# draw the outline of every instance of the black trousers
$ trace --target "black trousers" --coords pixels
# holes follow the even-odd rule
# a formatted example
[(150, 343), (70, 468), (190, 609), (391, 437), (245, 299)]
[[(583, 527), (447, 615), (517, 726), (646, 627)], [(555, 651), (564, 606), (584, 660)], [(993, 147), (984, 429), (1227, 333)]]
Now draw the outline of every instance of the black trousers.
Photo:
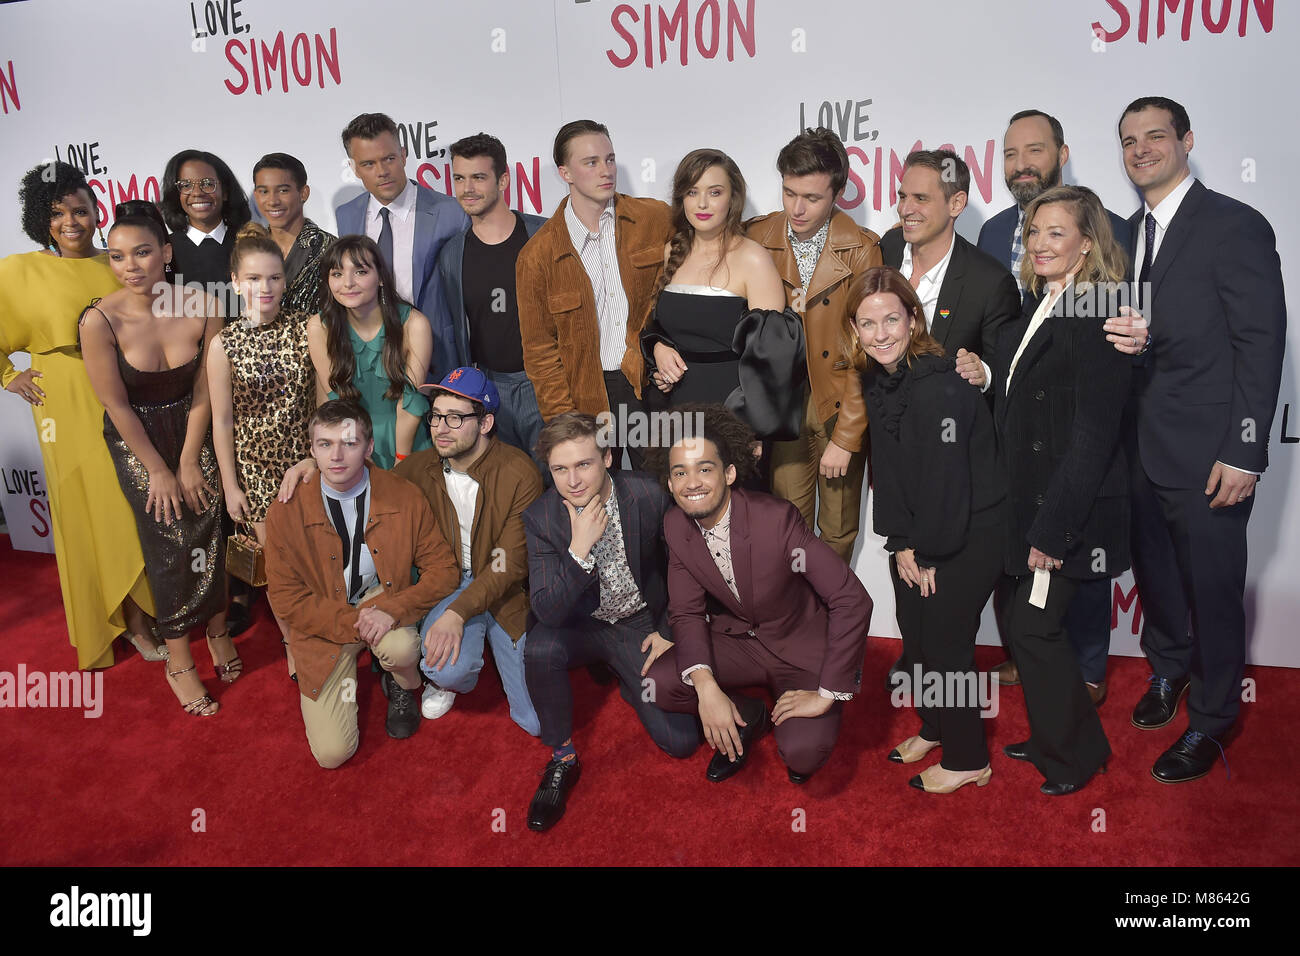
[(637, 398), (634, 390), (621, 370), (602, 372), (612, 416), (611, 429), (611, 440), (616, 443), (609, 445), (613, 455), (612, 468), (622, 469), (623, 450), (627, 450), (632, 470), (642, 470), (645, 458), (645, 449), (636, 445), (625, 446), (619, 443), (622, 429), (631, 429), (634, 418), (629, 417), (644, 415), (645, 406), (641, 399)]
[(1134, 573), (1143, 612), (1141, 646), (1155, 675), (1171, 680), (1191, 675), (1187, 707), (1190, 728), (1218, 738), (1234, 725), (1239, 711), (1246, 645), (1244, 595), (1248, 551), (1246, 533), (1255, 495), (1233, 506), (1211, 510), (1202, 489), (1171, 489), (1151, 484), (1135, 453), (1131, 476)]
[(1028, 604), (1034, 577), (1032, 573), (1017, 577), (1015, 591), (1004, 607), (1005, 622), (1004, 633), (1008, 636), (1021, 677), (1030, 726), (1029, 758), (1049, 782), (1083, 784), (1112, 754), (1095, 707), (1088, 695), (1076, 657), (1063, 626), (1063, 618), (1077, 590), (1078, 582), (1053, 573), (1045, 608), (1039, 609)]
[(639, 649), (646, 635), (643, 629), (630, 627), (620, 622), (611, 624), (592, 618), (575, 627), (555, 628), (537, 623), (528, 632), (524, 655), (526, 685), (539, 717), (542, 742), (554, 749), (573, 736), (573, 704), (569, 670), (597, 661), (605, 662), (617, 674), (621, 696), (633, 708), (655, 744), (671, 756), (682, 758), (694, 753), (702, 740), (699, 721), (691, 715), (665, 712), (657, 706), (640, 673), (647, 655)]
[[(923, 599), (917, 586), (910, 587), (898, 577), (896, 560), (890, 557), (896, 602), (896, 614), (902, 637), (905, 659), (913, 663), (907, 674), (912, 684), (912, 698), (922, 722), (921, 737), (943, 742), (942, 767), (952, 771), (978, 770), (988, 765), (989, 759), (977, 690), (979, 677), (975, 662), (975, 648), (982, 610), (1002, 574), (1002, 529), (973, 529), (963, 550), (936, 570), (936, 591)], [(922, 706), (928, 698), (926, 683), (943, 679), (940, 706)], [(919, 664), (924, 675), (921, 686), (915, 686), (915, 667)]]

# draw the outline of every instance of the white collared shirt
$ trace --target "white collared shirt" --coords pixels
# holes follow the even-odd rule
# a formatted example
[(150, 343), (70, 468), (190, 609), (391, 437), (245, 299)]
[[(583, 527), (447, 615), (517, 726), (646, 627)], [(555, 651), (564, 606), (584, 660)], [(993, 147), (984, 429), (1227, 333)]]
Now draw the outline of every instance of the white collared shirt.
[(197, 247), (206, 238), (213, 238), (218, 244), (223, 243), (228, 231), (226, 223), (222, 220), (211, 232), (206, 233), (191, 224), (187, 227), (186, 234), (187, 238)]
[(444, 480), (447, 492), (457, 515), (460, 532), (461, 556), (461, 568), (464, 573), (472, 573), (472, 529), (476, 514), (479, 484), (473, 477), (448, 465), (448, 470), (444, 474)]
[(1055, 305), (1060, 299), (1073, 285), (1073, 276), (1070, 280), (1056, 295), (1049, 294), (1045, 295), (1036, 310), (1017, 348), (1009, 368), (1004, 392), (1009, 391), (1009, 387), (1022, 354), (1041, 326), (1051, 314)]
[[(938, 299), (955, 244), (955, 231), (945, 255), (913, 285), (921, 301), (926, 319), (927, 331), (932, 329)], [(913, 270), (912, 243), (905, 243), (900, 269), (901, 274), (910, 281)]]
[[(393, 268), (397, 294), (408, 302), (414, 302), (413, 273), (413, 260), (417, 187), (409, 180), (402, 192), (387, 205), (393, 240)], [(379, 212), (385, 205), (371, 195), (366, 211), (365, 222), (365, 235), (378, 242), (383, 222)]]
[(1152, 258), (1153, 266), (1165, 234), (1182, 201), (1190, 190), (1196, 179), (1189, 172), (1179, 184), (1162, 200), (1153, 208), (1144, 203), (1142, 220), (1138, 224), (1138, 240), (1135, 252), (1134, 264), (1136, 269), (1140, 270), (1145, 254), (1145, 215), (1151, 213), (1156, 221), (1155, 238)]
[(565, 221), (572, 244), (580, 259), (591, 283), (597, 311), (601, 365), (603, 371), (613, 371), (620, 368), (627, 348), (626, 344), (629, 303), (621, 278), (617, 254), (615, 202), (612, 197), (600, 214), (598, 234), (592, 234), (574, 212), (572, 200), (565, 205)]

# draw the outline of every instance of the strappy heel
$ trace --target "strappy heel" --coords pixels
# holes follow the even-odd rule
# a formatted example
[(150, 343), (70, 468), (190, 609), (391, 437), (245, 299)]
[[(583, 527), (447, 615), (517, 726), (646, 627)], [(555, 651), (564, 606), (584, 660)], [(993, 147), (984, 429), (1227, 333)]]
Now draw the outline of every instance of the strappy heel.
[[(199, 717), (216, 715), (220, 706), (205, 692), (203, 695), (187, 703), (181, 703), (183, 710), (188, 714)], [(175, 679), (195, 669), (196, 665), (192, 664), (188, 667), (174, 672), (167, 670), (169, 681), (174, 683)], [(217, 709), (209, 710), (210, 707), (217, 707)]]
[(205, 635), (209, 652), (212, 657), (216, 673), (225, 684), (232, 684), (241, 676), (243, 668), (242, 660), (237, 654), (232, 658), (223, 662), (218, 662), (216, 653), (212, 645), (213, 640), (224, 638), (231, 639), (229, 629), (217, 635)]
[(147, 636), (137, 634), (127, 631), (121, 635), (127, 642), (133, 646), (144, 660), (151, 662), (165, 661), (169, 660), (169, 653), (165, 643), (161, 644), (156, 644)]

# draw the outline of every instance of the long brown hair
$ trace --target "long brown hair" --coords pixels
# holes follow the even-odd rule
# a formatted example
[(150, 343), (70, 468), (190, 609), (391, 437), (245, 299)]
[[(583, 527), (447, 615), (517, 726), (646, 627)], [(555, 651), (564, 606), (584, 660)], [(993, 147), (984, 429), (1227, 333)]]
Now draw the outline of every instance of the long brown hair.
[(710, 148), (695, 149), (682, 158), (674, 174), (672, 189), (672, 224), (674, 232), (669, 241), (669, 255), (660, 276), (655, 295), (662, 292), (693, 248), (695, 231), (688, 220), (684, 208), (686, 194), (711, 167), (719, 166), (727, 176), (731, 190), (731, 197), (722, 232), (722, 252), (715, 268), (725, 262), (727, 250), (733, 238), (743, 235), (741, 226), (746, 196), (746, 183), (736, 163), (725, 152)]
[(909, 368), (914, 358), (923, 355), (945, 356), (944, 348), (928, 331), (923, 305), (909, 281), (897, 269), (878, 265), (867, 270), (853, 282), (848, 293), (846, 310), (841, 327), (841, 347), (844, 354), (852, 357), (853, 366), (861, 372), (868, 367), (868, 355), (862, 347), (855, 325), (856, 313), (865, 299), (875, 294), (893, 294), (899, 299), (908, 315), (914, 320), (912, 333), (902, 360)]
[[(403, 327), (398, 306), (408, 304), (397, 296), (394, 276), (373, 240), (363, 235), (342, 236), (324, 252), (320, 267), (320, 284), (328, 289), (330, 273), (343, 267), (346, 258), (354, 267), (374, 269), (379, 273), (379, 302), (385, 339), (381, 361), (390, 384), (383, 396), (389, 400), (400, 400), (408, 380), (405, 359)], [(349, 325), (348, 312), (332, 295), (325, 296), (320, 315), (325, 334), (330, 365), (328, 386), (342, 399), (360, 400), (360, 392), (353, 383), (356, 372), (356, 358), (348, 334)]]

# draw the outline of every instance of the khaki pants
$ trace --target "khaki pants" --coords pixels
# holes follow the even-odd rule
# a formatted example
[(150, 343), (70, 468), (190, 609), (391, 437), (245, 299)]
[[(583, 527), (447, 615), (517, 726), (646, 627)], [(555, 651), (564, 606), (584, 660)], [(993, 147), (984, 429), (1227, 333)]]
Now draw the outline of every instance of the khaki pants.
[[(340, 646), (336, 664), (316, 699), (299, 694), (303, 721), (310, 749), (321, 767), (331, 769), (339, 767), (355, 754), (359, 742), (357, 692), (357, 658), (367, 645), (359, 641), (353, 644)], [(420, 657), (421, 644), (418, 630), (414, 627), (399, 627), (388, 632), (374, 647), (373, 652), (385, 671), (401, 670), (415, 665)], [(372, 590), (363, 597), (363, 601), (376, 592)]]
[(865, 470), (865, 452), (852, 453), (846, 474), (842, 478), (828, 479), (820, 475), (819, 465), (830, 439), (824, 422), (817, 420), (815, 406), (810, 393), (806, 396), (804, 423), (800, 436), (793, 441), (772, 443), (772, 493), (793, 503), (800, 511), (808, 526), (819, 530), (821, 539), (846, 561), (850, 560), (859, 527), (861, 494)]

